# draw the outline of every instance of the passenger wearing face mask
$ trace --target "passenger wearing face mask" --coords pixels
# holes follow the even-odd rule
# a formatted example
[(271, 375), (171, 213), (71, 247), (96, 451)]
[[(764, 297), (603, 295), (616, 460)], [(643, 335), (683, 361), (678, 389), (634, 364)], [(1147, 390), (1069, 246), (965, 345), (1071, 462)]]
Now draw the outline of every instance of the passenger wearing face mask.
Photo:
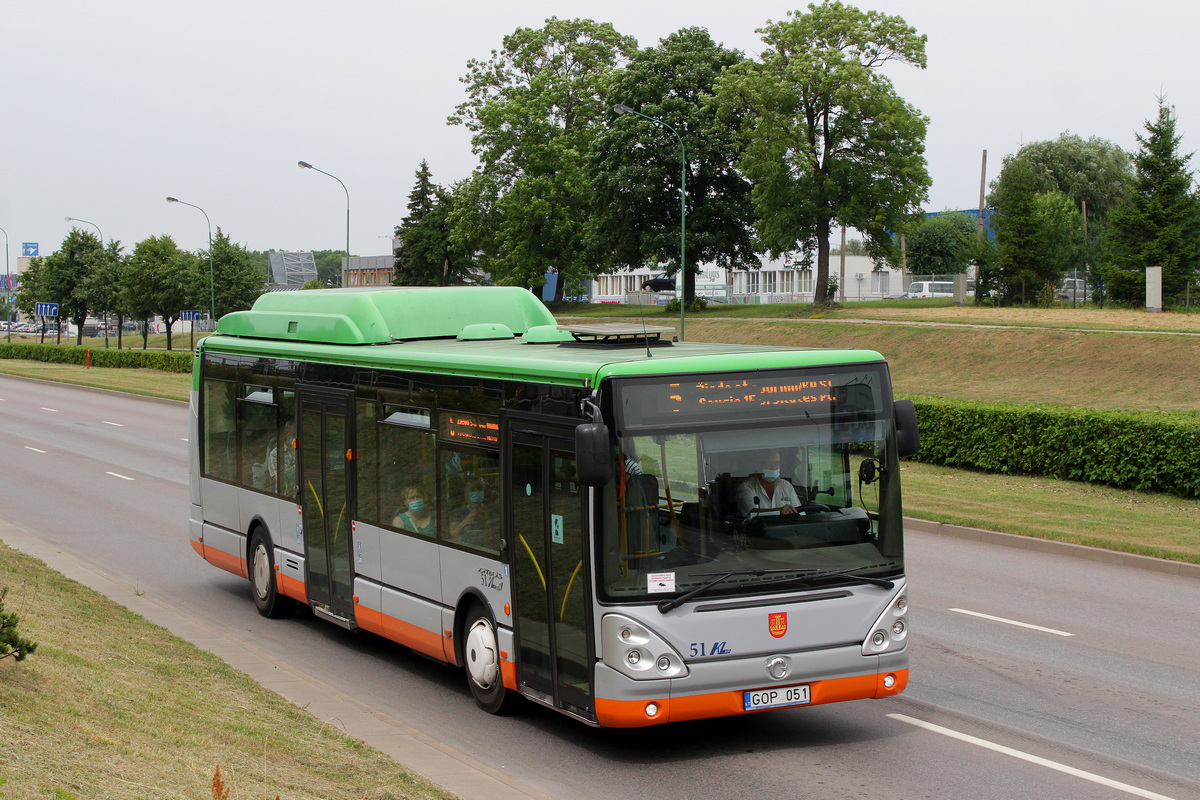
[(493, 522), (491, 504), (485, 502), (487, 494), (485, 481), (472, 477), (465, 482), (464, 491), (466, 502), (466, 515), (451, 526), (449, 538), (471, 545), (495, 548), (494, 540), (498, 540), (498, 533)]
[(780, 454), (778, 450), (769, 450), (762, 454), (759, 465), (760, 472), (752, 475), (738, 487), (737, 500), (740, 515), (748, 518), (755, 509), (759, 509), (757, 515), (795, 514), (801, 503), (793, 486), (787, 480), (780, 478)]
[(404, 490), (402, 497), (407, 507), (405, 511), (397, 514), (393, 522), (393, 526), (424, 535), (433, 536), (436, 531), (436, 522), (432, 506), (428, 501), (428, 496), (424, 489), (418, 486), (410, 486)]

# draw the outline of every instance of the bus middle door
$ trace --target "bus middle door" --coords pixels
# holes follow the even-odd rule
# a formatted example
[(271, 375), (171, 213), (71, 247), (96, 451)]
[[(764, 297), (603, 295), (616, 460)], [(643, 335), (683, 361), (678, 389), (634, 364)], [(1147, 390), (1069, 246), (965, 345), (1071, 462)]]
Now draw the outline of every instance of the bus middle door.
[(299, 465), (301, 515), (304, 533), (308, 597), (315, 614), (348, 628), (356, 628), (353, 600), (353, 573), (351, 535), (351, 491), (350, 478), (353, 440), (351, 428), (350, 398), (307, 394), (300, 396)]
[(518, 658), (517, 679), (522, 692), (587, 719), (594, 719), (591, 667), (592, 663), (591, 608), (584, 520), (584, 491), (577, 479), (573, 432), (510, 429), (509, 444), (510, 541), (508, 551), (512, 573)]

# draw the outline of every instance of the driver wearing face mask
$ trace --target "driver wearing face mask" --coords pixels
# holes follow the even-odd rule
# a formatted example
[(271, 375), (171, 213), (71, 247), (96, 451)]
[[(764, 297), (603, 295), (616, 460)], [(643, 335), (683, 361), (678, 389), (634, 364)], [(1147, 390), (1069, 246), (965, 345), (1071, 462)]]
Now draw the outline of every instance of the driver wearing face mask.
[(770, 450), (763, 453), (759, 461), (760, 472), (752, 475), (738, 487), (737, 500), (739, 511), (743, 517), (747, 517), (758, 508), (757, 515), (795, 514), (801, 503), (792, 484), (780, 477), (780, 454), (778, 450)]

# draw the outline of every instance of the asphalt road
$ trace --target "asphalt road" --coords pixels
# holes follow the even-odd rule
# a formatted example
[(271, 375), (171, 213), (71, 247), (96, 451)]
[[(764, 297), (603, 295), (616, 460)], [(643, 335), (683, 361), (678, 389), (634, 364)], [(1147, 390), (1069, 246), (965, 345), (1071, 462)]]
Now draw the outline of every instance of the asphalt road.
[(488, 716), (474, 707), (461, 674), (373, 636), (351, 634), (307, 616), (272, 622), (256, 615), (245, 582), (204, 563), (187, 545), (187, 406), (0, 376), (0, 536), (49, 553), (67, 569), (95, 577), (121, 601), (218, 653), (267, 684), (465, 797), (654, 798), (1018, 798), (1200, 798), (1200, 580), (914, 532), (909, 538), (912, 670), (908, 691), (896, 699), (803, 708), (635, 731), (594, 730), (530, 704), (508, 719)]

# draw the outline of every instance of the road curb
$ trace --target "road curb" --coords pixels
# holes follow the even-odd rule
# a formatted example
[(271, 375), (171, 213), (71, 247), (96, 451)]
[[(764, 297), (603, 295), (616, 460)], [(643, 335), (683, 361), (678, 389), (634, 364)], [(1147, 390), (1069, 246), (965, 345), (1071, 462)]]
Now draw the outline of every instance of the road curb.
[(926, 533), (1032, 551), (1066, 556), (1094, 562), (1110, 564), (1163, 574), (1174, 575), (1200, 580), (1200, 564), (1181, 562), (1070, 543), (935, 522), (905, 516), (904, 523), (906, 531)]

